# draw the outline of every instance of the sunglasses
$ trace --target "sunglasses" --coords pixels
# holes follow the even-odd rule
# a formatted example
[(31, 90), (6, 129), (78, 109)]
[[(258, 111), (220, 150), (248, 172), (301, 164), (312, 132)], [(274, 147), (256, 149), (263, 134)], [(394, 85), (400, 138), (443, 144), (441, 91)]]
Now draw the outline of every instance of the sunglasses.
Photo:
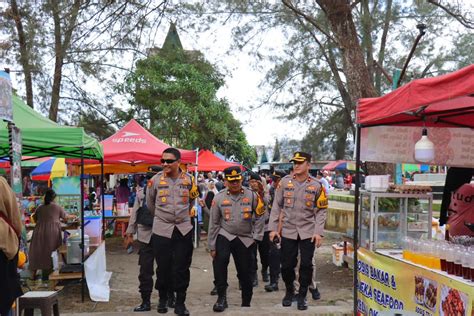
[(236, 184), (240, 182), (240, 180), (226, 180), (230, 183), (228, 184)]
[(295, 165), (299, 165), (304, 163), (305, 162), (307, 161), (293, 161), (294, 166)]
[(171, 164), (177, 161), (179, 159), (161, 159), (161, 163), (163, 164), (167, 163), (165, 164)]

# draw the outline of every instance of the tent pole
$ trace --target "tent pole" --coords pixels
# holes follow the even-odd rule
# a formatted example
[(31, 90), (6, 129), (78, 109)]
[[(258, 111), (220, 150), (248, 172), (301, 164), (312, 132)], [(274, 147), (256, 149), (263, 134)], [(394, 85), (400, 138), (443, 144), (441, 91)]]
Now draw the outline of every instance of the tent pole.
[(84, 195), (84, 149), (85, 148), (81, 147), (81, 165), (80, 188), (80, 192), (81, 196), (80, 199), (81, 203), (80, 207), (81, 215), (81, 270), (82, 274), (81, 283), (81, 294), (82, 302), (84, 302), (84, 287), (85, 283), (84, 258), (85, 257), (84, 250)]
[(360, 171), (361, 164), (360, 157), (361, 128), (361, 127), (358, 123), (356, 131), (356, 178), (354, 206), (353, 241), (353, 247), (354, 251), (353, 260), (353, 298), (354, 302), (353, 309), (354, 315), (357, 315), (358, 299), (358, 245), (359, 223), (359, 200), (361, 180)]
[(100, 185), (101, 199), (102, 219), (102, 240), (105, 241), (105, 230), (106, 226), (105, 219), (105, 207), (104, 194), (105, 189), (104, 180), (105, 182), (104, 173), (104, 163), (103, 158), (100, 160), (101, 164), (101, 172)]
[[(199, 232), (198, 213), (194, 218), (194, 225), (195, 229), (194, 230), (195, 234), (194, 243), (194, 248), (197, 248), (199, 245), (199, 236), (200, 236)], [(196, 187), (198, 185), (197, 181), (198, 175), (198, 158), (199, 148), (196, 148), (196, 157), (194, 175), (194, 179)], [(199, 202), (199, 198), (198, 196), (195, 200), (195, 207), (197, 213), (197, 211)]]

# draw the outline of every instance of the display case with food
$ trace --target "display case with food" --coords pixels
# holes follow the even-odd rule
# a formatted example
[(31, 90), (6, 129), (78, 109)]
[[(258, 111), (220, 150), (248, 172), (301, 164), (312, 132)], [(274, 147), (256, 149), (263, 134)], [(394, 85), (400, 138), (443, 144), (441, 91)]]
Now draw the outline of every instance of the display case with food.
[(360, 234), (361, 246), (371, 250), (382, 249), (397, 249), (401, 248), (401, 241), (406, 235), (415, 238), (431, 238), (431, 219), (432, 197), (431, 193), (418, 194), (406, 193), (374, 192), (362, 191), (360, 202), (361, 200)]

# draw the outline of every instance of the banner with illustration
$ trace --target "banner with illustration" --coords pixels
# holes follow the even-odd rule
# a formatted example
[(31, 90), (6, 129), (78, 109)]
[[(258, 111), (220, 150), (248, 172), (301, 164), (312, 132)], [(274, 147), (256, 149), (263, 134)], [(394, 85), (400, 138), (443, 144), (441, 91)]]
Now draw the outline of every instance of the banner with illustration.
[(403, 315), (422, 315), (429, 316), (434, 315), (449, 316), (453, 315), (460, 316), (473, 316), (474, 282), (457, 280), (432, 271), (419, 267), (361, 248), (358, 252), (358, 261), (357, 265), (358, 271), (358, 315), (371, 316), (381, 315), (384, 311), (399, 312)]
[[(377, 127), (363, 128), (361, 132), (361, 161), (369, 161), (395, 163), (417, 163), (414, 159), (414, 148), (416, 143), (421, 137), (422, 127), (411, 127), (379, 126)], [(429, 139), (434, 143), (435, 149), (435, 159), (430, 164), (434, 165), (466, 167), (474, 167), (474, 130), (465, 128), (432, 128), (427, 128)]]
[(12, 157), (11, 166), (11, 180), (12, 188), (15, 193), (18, 197), (22, 196), (23, 189), (22, 184), (21, 164), (22, 156), (22, 142), (20, 129), (15, 126), (12, 126), (11, 131), (11, 140), (12, 138), (11, 144), (12, 148), (11, 152), (12, 154), (11, 159)]

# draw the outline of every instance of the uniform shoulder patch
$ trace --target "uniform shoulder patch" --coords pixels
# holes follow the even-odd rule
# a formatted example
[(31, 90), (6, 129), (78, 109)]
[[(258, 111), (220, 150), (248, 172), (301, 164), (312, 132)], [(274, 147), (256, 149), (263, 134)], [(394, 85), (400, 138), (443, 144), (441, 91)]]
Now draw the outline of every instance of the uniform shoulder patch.
[(324, 209), (328, 208), (328, 199), (326, 191), (324, 187), (325, 186), (321, 186), (321, 191), (319, 196), (316, 202), (316, 207), (320, 209)]

